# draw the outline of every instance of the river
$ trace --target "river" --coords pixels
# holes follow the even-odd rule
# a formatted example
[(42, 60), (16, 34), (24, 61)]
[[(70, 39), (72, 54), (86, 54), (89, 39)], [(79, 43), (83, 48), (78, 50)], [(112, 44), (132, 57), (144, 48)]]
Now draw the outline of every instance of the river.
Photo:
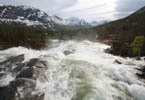
[[(43, 81), (43, 82), (38, 80), (37, 85), (37, 90), (45, 93), (45, 100), (145, 100), (145, 87), (144, 80), (139, 79), (136, 75), (137, 71), (136, 68), (144, 64), (143, 60), (138, 61), (134, 59), (128, 58), (124, 58), (105, 53), (104, 50), (110, 46), (104, 44), (91, 42), (86, 40), (82, 41), (75, 41), (71, 40), (67, 41), (56, 40), (52, 40), (47, 48), (43, 50), (39, 51), (34, 50), (21, 47), (13, 48), (7, 49), (9, 50), (0, 51), (1, 57), (0, 55), (0, 60), (6, 59), (10, 56), (13, 56), (21, 54), (25, 54), (25, 62), (32, 58), (39, 58), (48, 61), (48, 69), (46, 73), (45, 73), (47, 81)], [(114, 60), (119, 60), (122, 64), (115, 63)]]

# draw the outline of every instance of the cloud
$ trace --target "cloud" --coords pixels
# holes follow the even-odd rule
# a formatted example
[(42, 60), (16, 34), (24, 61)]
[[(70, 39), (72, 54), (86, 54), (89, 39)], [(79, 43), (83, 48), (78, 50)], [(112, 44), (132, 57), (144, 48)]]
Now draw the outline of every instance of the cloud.
[(13, 5), (24, 5), (31, 6), (41, 9), (50, 13), (56, 14), (55, 13), (59, 12), (60, 9), (62, 9), (73, 6), (77, 1), (78, 0), (0, 0), (0, 4)]
[(110, 20), (112, 19), (113, 21), (114, 17), (113, 15), (115, 6), (115, 0), (107, 0), (109, 1), (105, 0), (79, 0), (76, 5), (73, 6), (66, 9), (61, 10), (59, 14), (58, 12), (58, 15), (67, 17), (69, 16), (73, 16), (77, 17), (82, 18), (88, 21), (97, 20), (104, 20), (108, 19)]
[(132, 13), (137, 10), (143, 7), (144, 5), (145, 7), (145, 0), (117, 0), (116, 3), (116, 8), (115, 9), (118, 14), (115, 15), (118, 17), (124, 17), (130, 14), (131, 13)]
[(40, 9), (48, 13), (49, 14), (54, 14), (59, 16), (63, 18), (74, 17), (78, 17), (84, 19), (88, 21), (97, 20), (113, 20), (128, 16), (130, 14), (140, 8), (144, 6), (145, 6), (145, 0), (0, 0), (0, 4), (17, 5), (23, 5), (32, 6)]

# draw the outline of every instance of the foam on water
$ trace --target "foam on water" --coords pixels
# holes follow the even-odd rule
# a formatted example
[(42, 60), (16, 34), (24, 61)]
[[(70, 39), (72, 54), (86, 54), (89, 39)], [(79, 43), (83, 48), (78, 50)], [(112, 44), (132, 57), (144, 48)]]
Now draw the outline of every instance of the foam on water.
[[(144, 100), (145, 96), (145, 88), (143, 80), (139, 80), (136, 75), (136, 71), (135, 68), (139, 66), (144, 64), (144, 61), (138, 61), (128, 58), (124, 58), (104, 53), (104, 49), (108, 48), (109, 46), (103, 44), (90, 42), (91, 41), (65, 41), (53, 40), (47, 49), (40, 51), (33, 50), (24, 48), (23, 47), (13, 48), (4, 51), (0, 51), (0, 56), (1, 54), (0, 60), (5, 59), (9, 56), (12, 56), (21, 54), (25, 54), (25, 60), (27, 61), (32, 58), (37, 58), (44, 59), (48, 61), (48, 69), (46, 73), (47, 81), (45, 82), (40, 82), (38, 79), (37, 89), (40, 91), (45, 93), (45, 100)], [(124, 64), (117, 64), (113, 62), (117, 59), (119, 60)], [(64, 51), (74, 51), (69, 54), (65, 56)]]

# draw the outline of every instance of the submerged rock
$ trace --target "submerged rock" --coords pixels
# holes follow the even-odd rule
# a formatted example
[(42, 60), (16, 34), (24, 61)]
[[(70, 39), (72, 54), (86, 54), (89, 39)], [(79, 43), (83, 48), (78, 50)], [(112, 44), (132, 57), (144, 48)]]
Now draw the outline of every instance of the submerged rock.
[(76, 51), (74, 50), (67, 50), (63, 52), (65, 55), (69, 55), (74, 53)]
[(122, 62), (118, 60), (115, 60), (114, 63), (121, 64), (122, 64)]

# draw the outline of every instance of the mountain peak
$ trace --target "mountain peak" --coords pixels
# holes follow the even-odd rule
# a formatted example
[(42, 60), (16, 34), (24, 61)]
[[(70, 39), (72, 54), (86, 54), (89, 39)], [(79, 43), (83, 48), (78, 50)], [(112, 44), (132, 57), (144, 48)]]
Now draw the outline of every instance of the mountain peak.
[(27, 6), (17, 6), (5, 5), (1, 5), (0, 8), (0, 22), (10, 23), (13, 22), (25, 24), (28, 26), (36, 25), (40, 25), (44, 27), (53, 29), (54, 30), (55, 30), (57, 26), (57, 28), (64, 27), (83, 28), (90, 27), (91, 25), (87, 22), (84, 20), (74, 17), (70, 18), (71, 19), (66, 19), (66, 20), (61, 18), (57, 16), (51, 15), (49, 15), (43, 11), (40, 10), (36, 8)]

